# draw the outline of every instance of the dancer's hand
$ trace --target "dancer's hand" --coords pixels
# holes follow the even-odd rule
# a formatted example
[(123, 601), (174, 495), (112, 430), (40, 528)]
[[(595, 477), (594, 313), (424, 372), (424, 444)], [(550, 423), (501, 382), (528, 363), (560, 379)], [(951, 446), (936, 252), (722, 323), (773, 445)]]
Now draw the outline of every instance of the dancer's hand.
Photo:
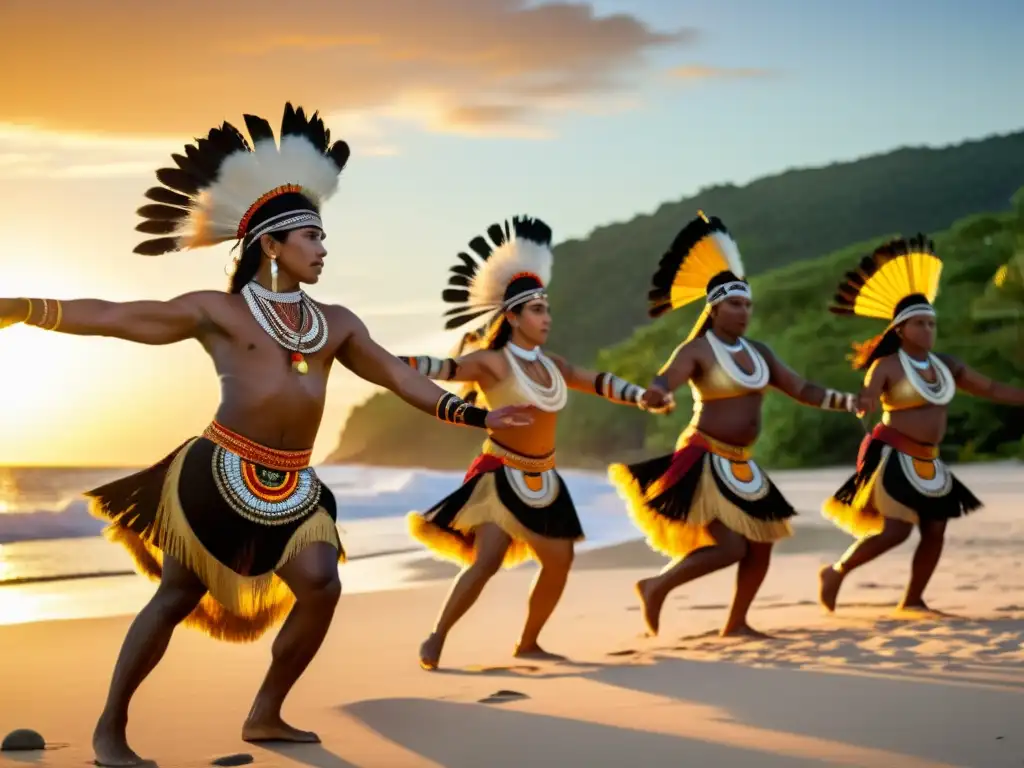
[(648, 411), (657, 414), (664, 414), (671, 413), (675, 407), (675, 402), (672, 393), (668, 392), (656, 387), (653, 387), (646, 390), (642, 396), (639, 405), (642, 410)]
[(877, 400), (870, 396), (865, 390), (861, 390), (856, 397), (855, 412), (858, 417), (862, 417), (868, 413), (873, 413), (877, 406)]
[(485, 422), (487, 429), (502, 429), (514, 427), (529, 426), (533, 421), (532, 416), (529, 412), (533, 406), (525, 405), (509, 405), (488, 412)]
[(16, 324), (24, 322), (27, 318), (27, 312), (26, 301), (19, 299), (0, 299), (0, 330)]

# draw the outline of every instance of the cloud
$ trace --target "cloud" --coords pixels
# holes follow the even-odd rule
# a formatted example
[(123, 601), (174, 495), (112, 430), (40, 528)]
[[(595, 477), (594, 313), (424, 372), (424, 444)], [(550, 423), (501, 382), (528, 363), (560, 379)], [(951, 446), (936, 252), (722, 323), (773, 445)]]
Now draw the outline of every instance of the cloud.
[(670, 77), (682, 80), (698, 80), (752, 78), (765, 77), (773, 74), (770, 70), (755, 68), (738, 68), (722, 67), (695, 64), (675, 67), (668, 72)]
[(242, 13), (236, 4), (194, 0), (126, 5), (118, 0), (7, 0), (0, 15), (5, 40), (0, 57), (0, 122), (74, 133), (191, 137), (226, 118), (235, 123), (245, 111), (278, 117), (285, 99), (325, 113), (387, 114), (417, 121), (430, 130), (537, 137), (547, 135), (546, 117), (588, 100), (599, 101), (644, 77), (648, 52), (693, 41), (693, 30), (657, 30), (631, 14), (598, 15), (587, 2), (532, 3), (525, 0), (380, 0), (365, 2), (248, 0)]

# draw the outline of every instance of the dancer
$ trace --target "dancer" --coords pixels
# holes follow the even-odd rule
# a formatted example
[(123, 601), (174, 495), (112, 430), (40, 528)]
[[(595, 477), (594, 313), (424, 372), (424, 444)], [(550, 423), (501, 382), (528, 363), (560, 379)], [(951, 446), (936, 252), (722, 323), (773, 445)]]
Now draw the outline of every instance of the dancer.
[(939, 446), (946, 432), (948, 406), (958, 389), (998, 403), (1024, 406), (1024, 390), (990, 380), (951, 356), (932, 353), (936, 336), (936, 312), (933, 305), (939, 286), (942, 264), (931, 241), (919, 233), (915, 238), (893, 240), (879, 247), (841, 281), (831, 311), (836, 314), (857, 315), (889, 321), (883, 333), (862, 344), (855, 344), (854, 369), (866, 371), (864, 394), (873, 401), (882, 400), (883, 419), (862, 442), (857, 461), (857, 472), (823, 505), (823, 515), (858, 540), (833, 564), (820, 571), (820, 603), (833, 612), (844, 576), (906, 540), (915, 525), (920, 529), (920, 539), (913, 558), (908, 586), (898, 608), (910, 611), (930, 611), (922, 596), (941, 556), (947, 522), (983, 506), (939, 458)]
[(434, 379), (471, 383), (466, 399), (480, 395), (491, 405), (527, 404), (535, 417), (532, 425), (490, 430), (479, 456), (471, 465), (460, 488), (427, 511), (408, 515), (411, 534), (442, 558), (462, 566), (431, 633), (420, 647), (420, 665), (429, 671), (437, 667), (448, 633), (479, 597), (486, 583), (502, 566), (510, 568), (533, 556), (541, 565), (530, 594), (526, 622), (514, 651), (515, 656), (549, 660), (563, 658), (540, 648), (538, 636), (562, 595), (574, 554), (574, 543), (584, 536), (571, 496), (555, 467), (555, 429), (558, 412), (565, 406), (568, 388), (601, 396), (611, 401), (664, 413), (673, 409), (671, 398), (646, 390), (606, 372), (594, 374), (542, 349), (552, 323), (546, 293), (552, 265), (551, 229), (541, 220), (524, 217), (487, 229), (493, 248), (481, 235), (469, 242), (479, 261), (462, 252), (442, 298), (457, 305), (447, 312), (449, 330), (489, 315), (482, 329), (463, 337), (454, 358), (404, 357), (405, 362)]
[(624, 499), (635, 523), (645, 534), (651, 548), (674, 559), (659, 574), (635, 584), (649, 634), (658, 634), (662, 606), (669, 593), (678, 586), (738, 562), (738, 575), (732, 605), (721, 635), (757, 634), (748, 624), (747, 612), (767, 573), (773, 543), (792, 534), (788, 520), (797, 513), (751, 456), (759, 432), (764, 391), (770, 386), (806, 405), (832, 411), (852, 411), (858, 398), (808, 382), (792, 371), (763, 343), (744, 338), (753, 306), (738, 247), (719, 218), (707, 219), (702, 212), (678, 234), (653, 277), (649, 313), (653, 318), (704, 297), (705, 308), (688, 336), (653, 381), (648, 391), (672, 392), (688, 381), (695, 401), (692, 421), (678, 439), (674, 453), (630, 465), (616, 464), (609, 467), (609, 478)]
[(173, 157), (177, 166), (156, 171), (162, 186), (149, 189), (138, 231), (161, 236), (141, 243), (134, 252), (149, 256), (236, 240), (241, 252), (227, 293), (200, 290), (168, 301), (109, 302), (100, 300), (0, 299), (0, 327), (19, 322), (66, 334), (112, 337), (156, 346), (195, 338), (212, 358), (222, 385), (222, 400), (213, 420), (200, 437), (191, 438), (154, 466), (89, 492), (92, 513), (109, 521), (107, 536), (128, 548), (141, 572), (160, 582), (154, 596), (136, 617), (125, 639), (93, 741), (98, 764), (120, 766), (139, 764), (126, 739), (129, 702), (134, 692), (163, 656), (176, 625), (185, 622), (220, 640), (252, 641), (289, 615), (273, 646), (273, 661), (241, 732), (245, 740), (317, 741), (317, 735), (288, 726), (280, 716), (283, 701), (322, 643), (341, 592), (337, 563), (344, 560), (334, 497), (308, 464), (322, 415), (328, 374), (335, 359), (362, 377), (390, 389), (411, 404), (450, 423), (496, 428), (526, 425), (530, 417), (515, 407), (491, 413), (472, 407), (400, 363), (371, 339), (364, 324), (348, 309), (315, 303), (299, 286), (318, 282), (326, 256), (320, 206), (335, 190), (350, 153), (344, 140), (333, 143), (321, 119), (285, 106), (279, 149), (266, 119), (245, 115), (252, 145), (228, 122)]

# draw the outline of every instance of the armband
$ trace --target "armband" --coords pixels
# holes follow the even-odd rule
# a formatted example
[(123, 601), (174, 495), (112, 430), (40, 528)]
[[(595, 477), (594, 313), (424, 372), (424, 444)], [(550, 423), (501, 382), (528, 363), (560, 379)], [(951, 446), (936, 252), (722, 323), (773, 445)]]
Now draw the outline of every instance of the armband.
[(433, 380), (452, 380), (457, 373), (458, 363), (452, 358), (443, 359), (427, 356), (398, 356), (400, 360), (414, 369), (422, 375)]
[[(23, 322), (27, 325), (35, 326), (43, 330), (52, 331), (58, 330), (62, 320), (62, 305), (59, 300), (49, 299), (27, 299), (29, 307), (27, 316)], [(37, 301), (41, 311), (35, 312)]]
[(644, 389), (613, 374), (602, 371), (595, 376), (595, 390), (598, 395), (615, 402), (639, 404), (640, 400), (644, 393)]
[(474, 406), (452, 393), (446, 391), (438, 400), (435, 410), (435, 415), (439, 420), (456, 425), (463, 425), (480, 428), (486, 428), (487, 410)]
[(855, 410), (856, 404), (856, 398), (854, 394), (841, 392), (831, 389), (826, 389), (822, 400), (819, 406), (823, 410), (851, 412)]

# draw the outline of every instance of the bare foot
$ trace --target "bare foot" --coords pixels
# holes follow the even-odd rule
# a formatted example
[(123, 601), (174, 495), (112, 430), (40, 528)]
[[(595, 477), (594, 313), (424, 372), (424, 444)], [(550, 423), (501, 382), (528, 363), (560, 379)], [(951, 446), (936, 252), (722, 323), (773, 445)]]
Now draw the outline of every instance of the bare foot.
[(822, 568), (819, 572), (819, 602), (827, 611), (831, 613), (835, 611), (838, 593), (843, 581), (843, 575), (834, 569), (831, 564)]
[(318, 735), (313, 732), (300, 730), (289, 725), (279, 716), (265, 717), (258, 719), (250, 718), (242, 727), (242, 739), (247, 742), (265, 742), (269, 741), (307, 743), (321, 743)]
[(745, 637), (761, 639), (774, 639), (773, 636), (759, 631), (751, 627), (745, 621), (735, 626), (726, 626), (720, 632), (720, 637)]
[(642, 616), (650, 636), (657, 636), (659, 630), (661, 610), (665, 597), (656, 593), (654, 579), (642, 579), (636, 583), (635, 590), (641, 602)]
[(567, 657), (545, 651), (536, 643), (528, 645), (517, 644), (513, 655), (517, 658), (523, 658), (532, 660), (547, 661), (565, 661)]
[(95, 764), (101, 766), (119, 767), (140, 766), (148, 763), (140, 757), (129, 747), (126, 737), (126, 725), (118, 725), (101, 718), (94, 731), (92, 743), (95, 756)]
[(421, 668), (427, 671), (431, 671), (437, 668), (445, 640), (434, 632), (421, 645), (419, 651), (419, 661)]
[(951, 615), (930, 607), (922, 600), (910, 602), (904, 601), (897, 606), (896, 613), (903, 614), (909, 616), (934, 617), (948, 617)]

